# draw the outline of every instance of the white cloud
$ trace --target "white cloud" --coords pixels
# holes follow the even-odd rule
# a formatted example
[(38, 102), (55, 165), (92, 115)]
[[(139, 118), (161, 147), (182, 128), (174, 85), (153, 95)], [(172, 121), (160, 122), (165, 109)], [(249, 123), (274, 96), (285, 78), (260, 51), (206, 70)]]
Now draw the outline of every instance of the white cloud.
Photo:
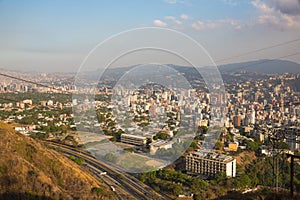
[(270, 6), (265, 3), (260, 1), (261, 0), (254, 0), (256, 1), (252, 1), (251, 4), (261, 12), (265, 14), (272, 14), (274, 13), (274, 9), (270, 7)]
[[(259, 24), (266, 25), (281, 29), (281, 30), (292, 29), (299, 29), (300, 27), (300, 15), (296, 14), (296, 9), (292, 9), (293, 5), (295, 8), (299, 3), (300, 5), (299, 0), (284, 0), (284, 2), (287, 4), (283, 5), (283, 1), (283, 0), (271, 0), (271, 1), (267, 3), (263, 2), (260, 0), (254, 0), (250, 3), (259, 11), (259, 16), (257, 17), (257, 21)], [(299, 8), (300, 10), (300, 6), (299, 4)]]
[(172, 16), (165, 16), (165, 19), (170, 20), (176, 20), (176, 17)]
[(174, 23), (178, 24), (176, 25), (181, 25), (183, 23), (179, 20), (174, 20)]
[(154, 20), (153, 23), (154, 25), (162, 27), (166, 27), (167, 25), (168, 24), (160, 20)]
[[(153, 22), (156, 26), (165, 27), (167, 26), (176, 29), (182, 29), (191, 28), (195, 30), (203, 30), (222, 29), (220, 28), (239, 30), (245, 28), (253, 28), (257, 26), (269, 27), (284, 30), (295, 29), (300, 30), (300, 0), (234, 0), (222, 0), (223, 2), (232, 6), (237, 6), (241, 4), (246, 2), (250, 3), (257, 12), (255, 18), (257, 19), (254, 21), (240, 20), (228, 18), (224, 19), (211, 20), (197, 19), (192, 16), (183, 13), (178, 16), (165, 16), (162, 21), (158, 19)], [(173, 3), (177, 3), (188, 2), (181, 0), (165, 0), (166, 2)]]
[(170, 21), (172, 23), (176, 23), (174, 24), (180, 25), (183, 23), (175, 17), (173, 16), (166, 16), (165, 19)]
[(185, 20), (189, 19), (189, 16), (185, 14), (181, 14), (180, 17), (180, 18)]
[(198, 20), (198, 21), (193, 23), (191, 26), (193, 29), (197, 30), (201, 30), (205, 29), (205, 23), (202, 21)]
[[(163, 20), (157, 19), (153, 21), (153, 24), (157, 26), (164, 27), (168, 26), (168, 27), (181, 30), (187, 28), (191, 28), (195, 30), (209, 30), (223, 28), (231, 28), (237, 30), (241, 29), (242, 28), (246, 26), (243, 24), (238, 20), (227, 18), (228, 19), (210, 20), (201, 20), (203, 19), (196, 20), (193, 18), (184, 14), (183, 14), (179, 16), (165, 16)], [(190, 20), (185, 20), (185, 19), (189, 19)]]
[(192, 23), (191, 27), (196, 30), (204, 30), (211, 29), (226, 28), (230, 27), (237, 30), (242, 28), (243, 26), (238, 20), (230, 19), (222, 19), (220, 20), (199, 20), (193, 23)]
[(178, 0), (165, 0), (163, 1), (169, 4), (175, 4), (179, 2)]

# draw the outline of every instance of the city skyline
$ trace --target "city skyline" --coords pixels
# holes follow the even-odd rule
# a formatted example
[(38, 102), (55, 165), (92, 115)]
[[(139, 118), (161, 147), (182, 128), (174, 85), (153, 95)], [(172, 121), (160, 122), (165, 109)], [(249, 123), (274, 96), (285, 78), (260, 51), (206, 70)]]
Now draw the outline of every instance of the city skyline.
[(174, 0), (86, 1), (56, 0), (34, 1), (0, 0), (0, 150), (0, 199), (156, 199), (160, 200), (183, 199), (197, 200), (240, 199), (300, 199), (300, 0)]

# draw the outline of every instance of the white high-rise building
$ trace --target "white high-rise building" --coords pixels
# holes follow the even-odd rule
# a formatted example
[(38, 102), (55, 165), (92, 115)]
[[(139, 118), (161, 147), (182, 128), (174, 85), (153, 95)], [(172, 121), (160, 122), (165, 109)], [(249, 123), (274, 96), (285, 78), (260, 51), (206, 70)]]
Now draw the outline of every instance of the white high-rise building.
[(220, 172), (225, 172), (227, 177), (235, 177), (236, 175), (236, 161), (233, 157), (220, 154), (207, 150), (201, 150), (203, 151), (198, 151), (188, 154), (185, 159), (186, 161), (186, 170), (189, 172), (197, 174), (208, 175), (214, 175)]
[(256, 120), (255, 115), (255, 110), (252, 110), (250, 118), (250, 122), (251, 124), (255, 124), (255, 118)]

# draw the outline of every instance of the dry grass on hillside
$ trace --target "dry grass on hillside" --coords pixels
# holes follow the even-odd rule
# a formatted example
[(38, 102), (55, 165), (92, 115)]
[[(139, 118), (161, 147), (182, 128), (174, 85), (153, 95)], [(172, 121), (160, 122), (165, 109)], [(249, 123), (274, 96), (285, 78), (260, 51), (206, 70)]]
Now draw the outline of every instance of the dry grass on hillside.
[[(94, 178), (89, 174), (81, 170), (77, 164), (66, 158), (53, 150), (47, 148), (35, 140), (21, 135), (17, 133), (8, 125), (0, 122), (0, 199), (5, 199), (9, 198), (18, 199), (98, 199), (114, 199), (112, 192), (105, 186)], [(102, 195), (96, 192), (92, 188), (103, 188), (103, 193)]]

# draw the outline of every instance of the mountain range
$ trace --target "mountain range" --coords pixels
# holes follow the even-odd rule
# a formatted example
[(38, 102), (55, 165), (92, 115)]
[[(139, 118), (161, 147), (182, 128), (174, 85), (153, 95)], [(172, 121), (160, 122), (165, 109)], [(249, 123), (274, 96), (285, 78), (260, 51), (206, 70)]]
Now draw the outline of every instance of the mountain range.
[(237, 63), (222, 65), (218, 67), (221, 72), (221, 73), (228, 72), (232, 73), (241, 71), (259, 73), (264, 73), (269, 74), (276, 73), (280, 74), (285, 73), (300, 73), (300, 64), (299, 64), (295, 62), (284, 60), (274, 60), (262, 59), (264, 60), (260, 60), (245, 62)]
[[(283, 60), (274, 60), (262, 59), (264, 60), (259, 60), (244, 62), (228, 64), (223, 65), (219, 65), (218, 68), (221, 74), (226, 74), (230, 73), (230, 74), (242, 72), (247, 73), (247, 72), (261, 74), (271, 74), (296, 73), (300, 73), (300, 64), (291, 61)], [(105, 71), (102, 79), (108, 80), (111, 78), (118, 80), (121, 76), (132, 69), (137, 66), (122, 67), (118, 68), (110, 68)], [(181, 73), (187, 76), (194, 76), (198, 74), (195, 68), (187, 66), (172, 65), (171, 64), (167, 65)], [(95, 79), (99, 79), (99, 73), (95, 72), (86, 72), (87, 77)], [(208, 66), (203, 69), (209, 69), (210, 67)]]

